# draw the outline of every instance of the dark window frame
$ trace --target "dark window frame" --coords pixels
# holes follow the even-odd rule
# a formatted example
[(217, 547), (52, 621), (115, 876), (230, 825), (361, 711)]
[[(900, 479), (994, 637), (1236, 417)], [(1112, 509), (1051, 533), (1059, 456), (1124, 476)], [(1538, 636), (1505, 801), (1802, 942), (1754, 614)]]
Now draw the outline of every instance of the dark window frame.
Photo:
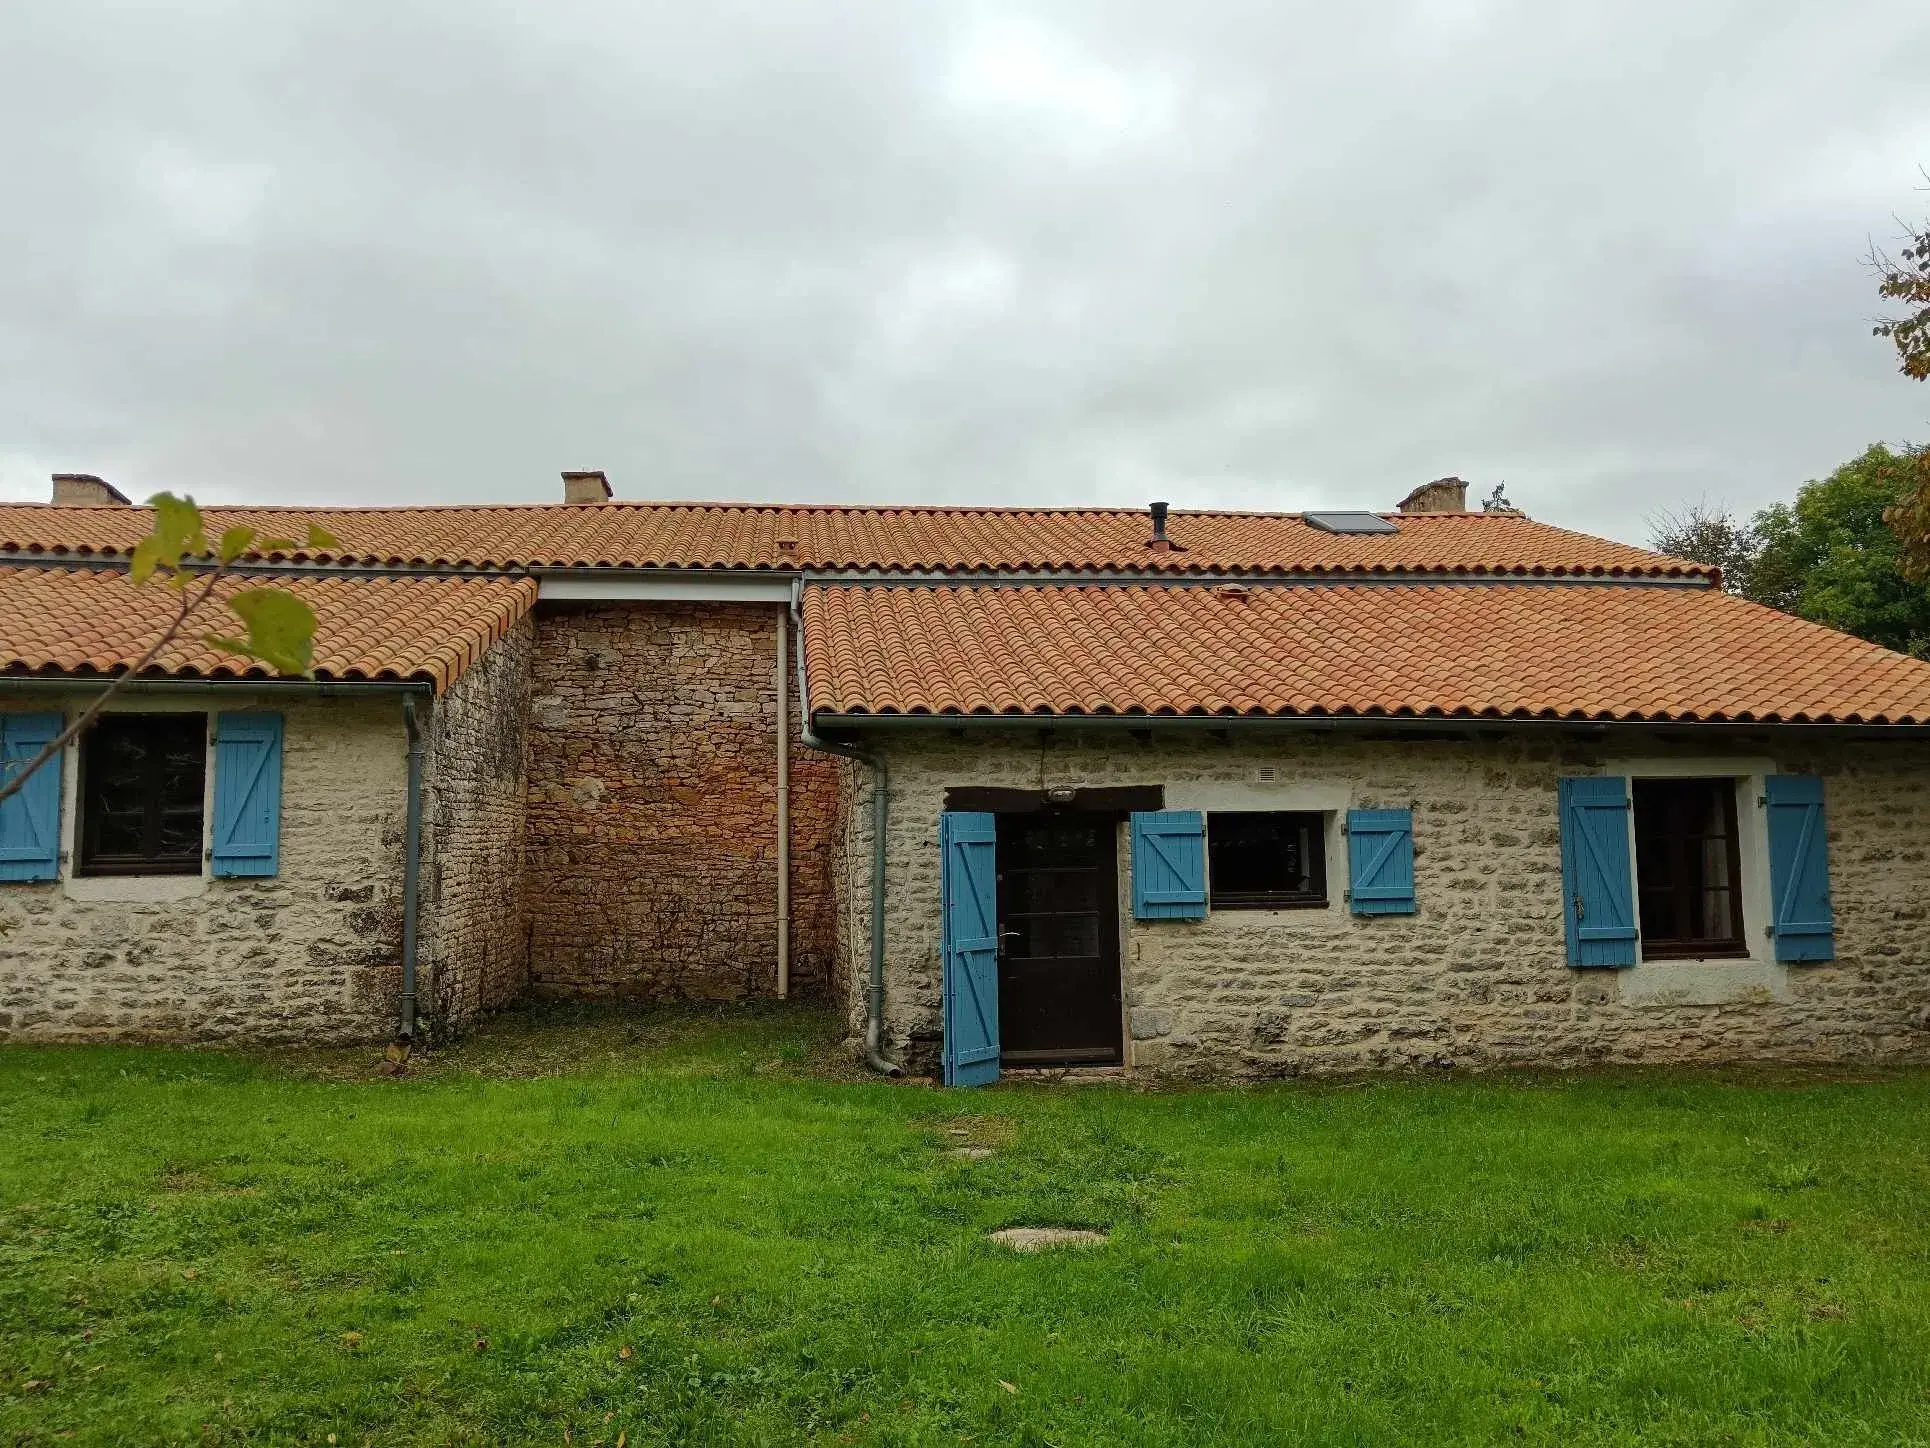
[[(1663, 960), (1746, 958), (1750, 955), (1744, 921), (1737, 780), (1731, 776), (1637, 778), (1631, 781), (1631, 819), (1635, 840), (1635, 889), (1643, 959)], [(1727, 896), (1727, 929), (1717, 933), (1688, 933), (1688, 924), (1699, 912), (1695, 896), (1719, 891)], [(1716, 841), (1725, 852), (1726, 885), (1711, 885), (1698, 874), (1692, 857), (1699, 847)], [(1719, 806), (1719, 832), (1685, 831), (1681, 827), (1698, 795), (1703, 805), (1712, 793)], [(1665, 913), (1669, 918), (1669, 929), (1661, 932), (1650, 927)], [(1662, 839), (1667, 859), (1658, 863), (1656, 839)], [(1668, 878), (1656, 882), (1657, 864), (1665, 866)], [(1658, 827), (1657, 811), (1665, 817)]]
[[(208, 743), (209, 715), (196, 711), (142, 713), (111, 712), (101, 715), (80, 738), (73, 874), (80, 877), (174, 876), (201, 875), (206, 858), (207, 783), (212, 754)], [(137, 722), (148, 726), (171, 725), (184, 737), (192, 727), (199, 741), (198, 795), (192, 812), (180, 806), (169, 810), (164, 797), (164, 750), (152, 750), (143, 764), (139, 783), (142, 844), (140, 852), (107, 852), (100, 847), (104, 798), (102, 780), (104, 764), (97, 755), (115, 733), (125, 731)], [(168, 850), (162, 842), (163, 820), (169, 814), (184, 817), (191, 812), (196, 822), (193, 847)]]
[[(1327, 867), (1327, 836), (1331, 812), (1312, 810), (1226, 810), (1206, 812), (1206, 849), (1208, 904), (1210, 910), (1275, 910), (1328, 908), (1331, 904)], [(1275, 818), (1294, 822), (1294, 827), (1306, 830), (1307, 859), (1300, 872), (1307, 885), (1301, 889), (1257, 890), (1232, 890), (1217, 883), (1223, 871), (1214, 869), (1215, 854), (1240, 845), (1228, 839), (1229, 829), (1222, 824), (1217, 845), (1215, 822), (1232, 818)]]

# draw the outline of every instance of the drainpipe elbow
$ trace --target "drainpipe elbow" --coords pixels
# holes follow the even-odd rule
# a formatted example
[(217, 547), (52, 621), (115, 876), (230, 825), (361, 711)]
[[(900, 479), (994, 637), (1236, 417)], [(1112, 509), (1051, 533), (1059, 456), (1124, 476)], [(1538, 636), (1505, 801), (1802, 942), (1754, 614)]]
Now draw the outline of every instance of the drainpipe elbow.
[(873, 986), (868, 992), (868, 1017), (865, 1044), (865, 1063), (871, 1069), (891, 1079), (902, 1078), (903, 1068), (882, 1055), (884, 1013), (883, 990)]

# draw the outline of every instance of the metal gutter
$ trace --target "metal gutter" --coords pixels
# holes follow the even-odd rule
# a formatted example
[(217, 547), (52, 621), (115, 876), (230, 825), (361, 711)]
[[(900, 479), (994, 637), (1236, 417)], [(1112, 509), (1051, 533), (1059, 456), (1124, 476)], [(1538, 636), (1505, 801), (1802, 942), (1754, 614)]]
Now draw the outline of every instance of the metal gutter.
[[(433, 693), (434, 685), (422, 680), (326, 681), (236, 678), (202, 679), (172, 677), (134, 678), (120, 684), (117, 693), (202, 693), (210, 691), (261, 693), (276, 696), (315, 697), (363, 697), (396, 693), (416, 695)], [(109, 673), (52, 677), (44, 675), (0, 676), (0, 694), (13, 693), (68, 692), (100, 689), (120, 677)]]
[[(407, 565), (251, 560), (234, 563), (227, 571), (232, 576), (316, 576), (358, 578), (416, 577), (477, 578), (527, 577), (533, 570), (521, 565), (487, 566), (461, 565)], [(10, 552), (0, 551), (0, 567), (56, 569), (74, 571), (126, 571), (130, 560), (119, 555)]]
[[(1229, 567), (1191, 571), (1083, 568), (1001, 568), (755, 567), (617, 564), (566, 566), (521, 562), (486, 565), (378, 564), (257, 560), (235, 564), (229, 571), (238, 576), (317, 576), (359, 578), (467, 578), (534, 577), (547, 600), (676, 598), (679, 587), (741, 586), (746, 591), (680, 596), (779, 602), (795, 582), (872, 586), (1035, 586), (1039, 585), (1124, 586), (1207, 586), (1232, 580), (1255, 586), (1448, 585), (1613, 586), (1715, 588), (1718, 581), (1705, 575), (1594, 574), (1525, 574), (1502, 571), (1461, 573), (1414, 569), (1380, 572), (1335, 570), (1298, 572), (1275, 569)], [(127, 558), (86, 554), (0, 552), (0, 566), (125, 572)]]
[(791, 583), (789, 577), (767, 575), (750, 578), (740, 576), (706, 577), (693, 570), (670, 577), (603, 577), (587, 578), (574, 574), (538, 574), (539, 602), (701, 601), (706, 602), (742, 602), (784, 605), (790, 597)]
[(1444, 573), (1415, 570), (1376, 573), (1335, 571), (1316, 573), (1256, 572), (1227, 569), (1200, 573), (1039, 571), (984, 573), (927, 571), (889, 575), (873, 571), (824, 571), (801, 575), (807, 584), (849, 587), (1027, 587), (1050, 586), (1109, 587), (1213, 587), (1235, 582), (1250, 587), (1433, 586), (1599, 586), (1713, 589), (1716, 584), (1708, 578), (1637, 575), (1518, 575), (1498, 572), (1479, 574)]
[(1797, 733), (1833, 737), (1930, 739), (1930, 724), (1889, 725), (1760, 721), (1669, 721), (1423, 716), (1338, 716), (975, 714), (869, 714), (819, 713), (814, 720), (819, 729), (845, 731), (941, 730), (971, 728), (1042, 729), (1094, 729), (1132, 732), (1260, 730), (1270, 732), (1337, 733), (1380, 732), (1410, 733), (1605, 732), (1676, 733), (1686, 735), (1721, 733)]
[(849, 758), (866, 766), (872, 773), (873, 816), (869, 962), (866, 1003), (865, 1063), (871, 1068), (893, 1078), (903, 1075), (902, 1068), (882, 1055), (885, 993), (884, 964), (884, 915), (886, 900), (886, 835), (889, 819), (889, 775), (884, 759), (854, 745), (824, 739), (815, 732), (809, 698), (802, 612), (802, 579), (794, 587), (790, 613), (797, 631), (796, 664), (800, 741), (804, 746)]

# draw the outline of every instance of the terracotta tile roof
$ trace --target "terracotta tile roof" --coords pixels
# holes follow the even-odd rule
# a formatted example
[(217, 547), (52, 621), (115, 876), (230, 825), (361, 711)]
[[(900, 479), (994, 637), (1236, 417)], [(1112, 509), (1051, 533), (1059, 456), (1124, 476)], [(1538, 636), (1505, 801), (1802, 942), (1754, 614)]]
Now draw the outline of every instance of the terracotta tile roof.
[[(357, 578), (307, 576), (275, 581), (304, 598), (317, 613), (316, 677), (331, 680), (427, 680), (440, 690), (449, 686), (535, 603), (537, 584), (528, 578)], [(142, 655), (163, 629), (175, 596), (156, 582), (138, 588), (119, 570), (0, 567), (0, 673), (103, 675), (123, 671)], [(226, 679), (274, 677), (272, 671), (241, 657), (216, 650), (194, 637), (171, 644), (147, 675)], [(211, 610), (198, 633), (231, 629), (236, 621), (224, 610)], [(262, 583), (260, 579), (228, 579), (219, 586), (220, 596)]]
[(806, 655), (813, 711), (840, 714), (1062, 714), (1367, 715), (1651, 720), (1930, 723), (1930, 664), (1715, 591), (1691, 586), (1493, 583), (1468, 584), (916, 586), (810, 585), (805, 592)]
[[(763, 569), (1028, 570), (1303, 573), (1410, 571), (1539, 575), (1705, 575), (1706, 567), (1506, 514), (1390, 515), (1400, 531), (1384, 535), (1337, 535), (1311, 527), (1299, 515), (1175, 511), (1168, 532), (1181, 548), (1162, 554), (1148, 548), (1149, 518), (1138, 509), (1047, 510), (615, 502), (601, 504), (369, 509), (208, 508), (210, 533), (240, 521), (273, 534), (317, 520), (343, 543), (326, 561), (376, 566), (477, 567), (727, 567)], [(122, 555), (149, 527), (146, 508), (0, 505), (0, 555)]]

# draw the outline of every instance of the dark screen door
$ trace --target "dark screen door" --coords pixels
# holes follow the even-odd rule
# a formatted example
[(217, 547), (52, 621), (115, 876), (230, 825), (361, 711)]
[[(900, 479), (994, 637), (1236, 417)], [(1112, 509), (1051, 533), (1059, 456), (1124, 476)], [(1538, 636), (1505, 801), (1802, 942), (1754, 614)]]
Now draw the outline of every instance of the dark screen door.
[(999, 1017), (1003, 1060), (1016, 1064), (1059, 1062), (1111, 1063), (1121, 1060), (1121, 1017), (1115, 846), (1116, 822), (1109, 816), (1072, 814), (1000, 815), (997, 828), (999, 924)]

